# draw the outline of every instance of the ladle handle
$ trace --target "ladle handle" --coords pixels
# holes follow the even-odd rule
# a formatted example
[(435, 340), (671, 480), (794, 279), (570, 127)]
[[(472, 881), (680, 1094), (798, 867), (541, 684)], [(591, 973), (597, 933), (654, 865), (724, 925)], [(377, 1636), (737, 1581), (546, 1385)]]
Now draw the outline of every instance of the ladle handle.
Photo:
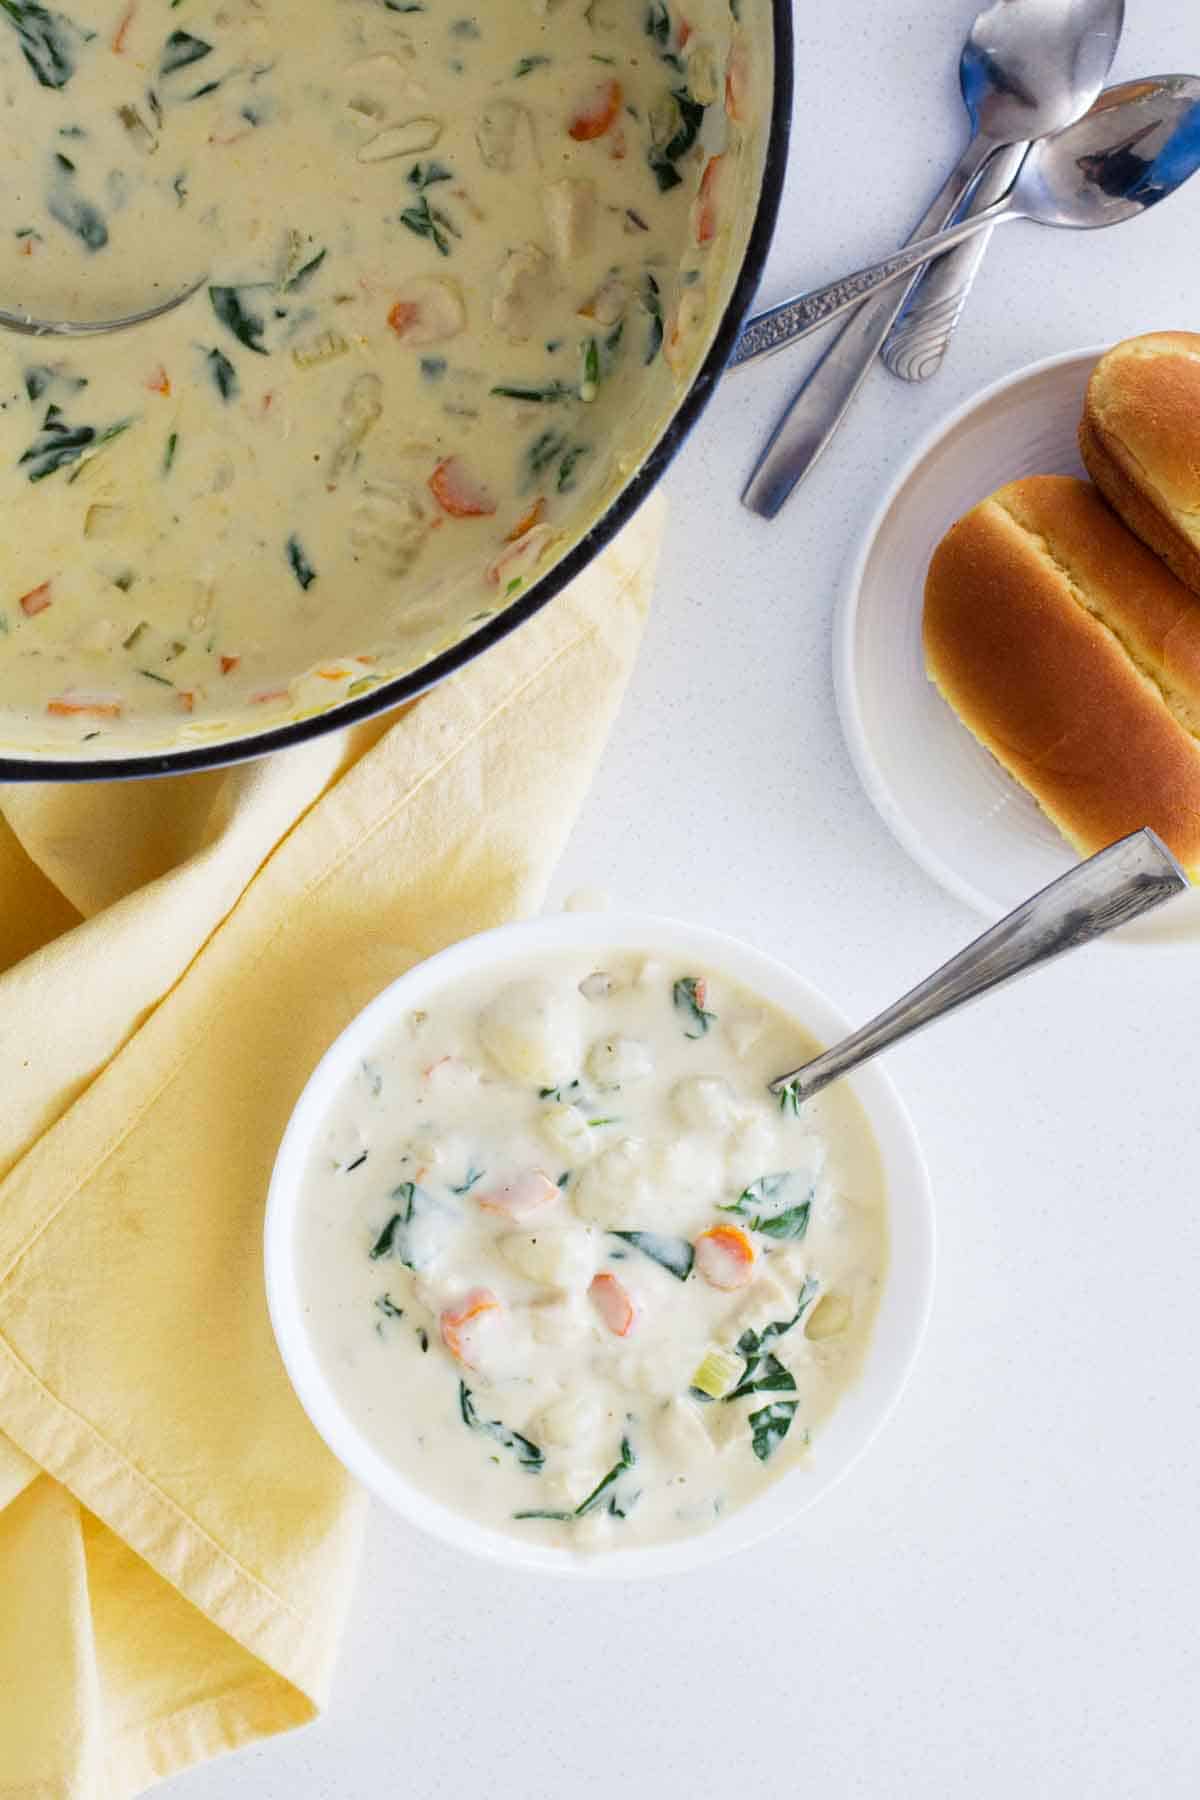
[(1150, 829), (1142, 829), (1094, 855), (1023, 903), (884, 1012), (830, 1050), (769, 1085), (794, 1106), (890, 1046), (989, 991), (1148, 912), (1189, 886), (1188, 877), (1163, 843)]
[(861, 303), (873, 293), (982, 231), (1019, 214), (1011, 210), (1006, 199), (939, 233), (917, 241), (891, 257), (868, 266), (840, 280), (780, 304), (751, 319), (736, 342), (728, 367), (732, 368), (777, 351), (815, 331)]

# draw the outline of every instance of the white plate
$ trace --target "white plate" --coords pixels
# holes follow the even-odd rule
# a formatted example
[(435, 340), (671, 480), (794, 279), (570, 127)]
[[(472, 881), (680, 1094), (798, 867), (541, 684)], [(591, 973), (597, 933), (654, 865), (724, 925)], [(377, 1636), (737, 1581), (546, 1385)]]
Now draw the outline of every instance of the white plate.
[[(834, 677), (839, 711), (850, 754), (870, 799), (903, 848), (950, 893), (995, 920), (1079, 861), (1030, 797), (960, 723), (925, 675), (921, 629), (924, 583), (931, 552), (952, 523), (1006, 481), (1034, 473), (1085, 474), (1075, 439), (1088, 378), (1105, 345), (1055, 356), (1004, 378), (968, 402), (921, 443), (888, 492), (850, 568), (834, 626)], [(1200, 893), (1193, 893), (1116, 936), (1150, 942), (1193, 939), (1200, 934)]]
[(380, 1452), (342, 1405), (310, 1330), (297, 1269), (298, 1215), (310, 1149), (347, 1075), (395, 1021), (464, 978), (491, 979), (508, 964), (567, 949), (635, 948), (661, 954), (694, 956), (768, 999), (827, 1045), (850, 1029), (828, 1002), (791, 970), (725, 934), (648, 915), (598, 913), (555, 916), (507, 926), (469, 938), (418, 965), (384, 991), (351, 1023), (326, 1053), (301, 1094), (282, 1141), (271, 1180), (265, 1224), (265, 1274), (270, 1315), (278, 1345), (299, 1400), (331, 1450), (379, 1498), (418, 1526), (468, 1551), (528, 1570), (586, 1578), (658, 1576), (708, 1563), (790, 1523), (847, 1472), (878, 1432), (905, 1386), (928, 1321), (934, 1269), (934, 1221), (928, 1176), (911, 1124), (888, 1078), (873, 1064), (850, 1079), (877, 1143), (887, 1190), (889, 1260), (881, 1301), (861, 1372), (819, 1432), (811, 1455), (705, 1533), (673, 1542), (580, 1556), (518, 1540), (452, 1510), (416, 1486)]

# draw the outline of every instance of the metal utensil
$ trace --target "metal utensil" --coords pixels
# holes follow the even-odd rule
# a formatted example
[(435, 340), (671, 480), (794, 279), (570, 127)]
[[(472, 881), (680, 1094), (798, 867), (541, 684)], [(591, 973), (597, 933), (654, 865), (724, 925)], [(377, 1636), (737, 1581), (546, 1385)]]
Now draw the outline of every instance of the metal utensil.
[[(1123, 0), (995, 0), (974, 21), (960, 58), (960, 84), (973, 133), (958, 163), (908, 240), (919, 240), (949, 224), (968, 194), (974, 211), (976, 194), (983, 188), (982, 206), (996, 202), (1015, 180), (1029, 140), (1057, 130), (1086, 113), (1098, 97), (1110, 66), (1123, 20)], [(812, 468), (831, 441), (920, 276), (917, 271), (907, 286), (863, 304), (809, 374), (777, 425), (741, 498), (748, 508), (770, 519)], [(975, 246), (966, 246), (935, 265), (953, 286), (963, 284), (961, 257), (973, 258)], [(977, 257), (966, 274), (969, 288)]]
[(1175, 192), (1200, 166), (1200, 77), (1170, 75), (1128, 82), (1107, 90), (1086, 117), (1032, 147), (1008, 196), (984, 212), (843, 279), (779, 305), (752, 319), (737, 341), (730, 366), (776, 352), (819, 329), (875, 291), (993, 225), (1017, 218), (1069, 229), (1093, 229), (1119, 224), (1144, 212)]
[(1143, 828), (1091, 857), (1015, 909), (892, 1006), (831, 1049), (768, 1084), (792, 1107), (893, 1045), (976, 998), (1061, 955), (1130, 922), (1189, 888), (1188, 877), (1155, 832)]
[(143, 311), (115, 319), (96, 321), (50, 321), (35, 318), (27, 314), (0, 309), (0, 329), (25, 336), (78, 338), (125, 331), (168, 314), (189, 299), (202, 287), (207, 279), (205, 275), (171, 298)]
[[(999, 0), (975, 21), (961, 70), (964, 99), (971, 111), (973, 86), (979, 84), (1000, 116), (999, 125), (1009, 129), (1026, 115), (1020, 137), (1031, 141), (1062, 128), (1087, 111), (1097, 100), (1114, 58), (1124, 22), (1124, 0), (1006, 0)], [(991, 236), (985, 232), (926, 269), (909, 290), (901, 313), (884, 344), (883, 359), (891, 372), (908, 381), (924, 381), (940, 369)], [(968, 210), (975, 214), (1001, 198), (1018, 172), (1011, 157), (993, 159), (971, 195)], [(1060, 114), (1050, 117), (1056, 102)]]

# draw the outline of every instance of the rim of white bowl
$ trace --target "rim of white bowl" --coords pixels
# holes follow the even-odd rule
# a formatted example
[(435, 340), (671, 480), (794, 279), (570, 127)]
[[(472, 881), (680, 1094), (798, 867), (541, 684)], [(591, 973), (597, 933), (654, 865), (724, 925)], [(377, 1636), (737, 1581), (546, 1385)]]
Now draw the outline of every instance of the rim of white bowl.
[(902, 849), (944, 889), (993, 923), (1004, 915), (1004, 910), (933, 850), (895, 798), (883, 768), (872, 749), (859, 709), (854, 643), (863, 578), (878, 534), (903, 492), (941, 442), (973, 415), (1012, 388), (1071, 364), (1098, 361), (1112, 345), (1108, 343), (1060, 352), (1018, 368), (971, 396), (925, 433), (887, 488), (852, 556), (842, 581), (833, 624), (833, 674), (835, 699), (843, 736), (858, 778), (871, 804)]
[(598, 948), (696, 955), (790, 1014), (820, 1041), (833, 1042), (851, 1027), (821, 994), (785, 964), (720, 931), (653, 915), (620, 912), (559, 915), (499, 927), (466, 939), (421, 962), (378, 995), (331, 1045), (309, 1079), (289, 1120), (273, 1169), (267, 1203), (264, 1237), (266, 1291), (272, 1327), (290, 1380), (310, 1420), (333, 1453), (379, 1500), (421, 1529), (461, 1549), (520, 1570), (586, 1580), (661, 1576), (713, 1562), (790, 1524), (849, 1471), (881, 1430), (906, 1387), (926, 1329), (931, 1308), (936, 1254), (933, 1201), (926, 1165), (910, 1118), (890, 1080), (873, 1064), (849, 1078), (878, 1145), (887, 1198), (889, 1257), (879, 1309), (861, 1371), (821, 1430), (810, 1461), (783, 1474), (758, 1497), (706, 1532), (660, 1545), (579, 1555), (522, 1541), (457, 1513), (416, 1486), (376, 1449), (343, 1408), (326, 1376), (305, 1326), (294, 1260), (302, 1178), (312, 1137), (348, 1070), (400, 1015), (471, 973), (493, 973), (532, 954)]

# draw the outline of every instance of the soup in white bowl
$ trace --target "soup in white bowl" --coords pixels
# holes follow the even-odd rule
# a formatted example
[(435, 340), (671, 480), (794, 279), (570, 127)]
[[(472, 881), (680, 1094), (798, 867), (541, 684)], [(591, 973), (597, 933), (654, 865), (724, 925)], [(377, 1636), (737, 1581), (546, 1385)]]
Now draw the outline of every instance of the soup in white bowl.
[[(815, 1051), (813, 1008), (778, 986), (795, 979), (726, 939), (656, 922), (591, 916), (511, 928), (459, 946), (400, 980), (343, 1035), (308, 1086), (279, 1157), (268, 1225), (268, 1275), (276, 1330), (301, 1397), (335, 1449), (389, 1499), (463, 1542), (542, 1567), (691, 1560), (689, 1539), (745, 1541), (770, 1523), (772, 1495), (801, 1478), (810, 1493), (828, 1482), (839, 1453), (837, 1422), (875, 1364), (885, 1390), (901, 1383), (925, 1307), (929, 1218), (920, 1161), (884, 1090), (884, 1127), (901, 1145), (900, 1255), (894, 1253), (893, 1144), (882, 1145), (874, 1115), (844, 1083), (796, 1111), (767, 1092), (768, 1079)], [(898, 1259), (900, 1312), (885, 1305)]]

